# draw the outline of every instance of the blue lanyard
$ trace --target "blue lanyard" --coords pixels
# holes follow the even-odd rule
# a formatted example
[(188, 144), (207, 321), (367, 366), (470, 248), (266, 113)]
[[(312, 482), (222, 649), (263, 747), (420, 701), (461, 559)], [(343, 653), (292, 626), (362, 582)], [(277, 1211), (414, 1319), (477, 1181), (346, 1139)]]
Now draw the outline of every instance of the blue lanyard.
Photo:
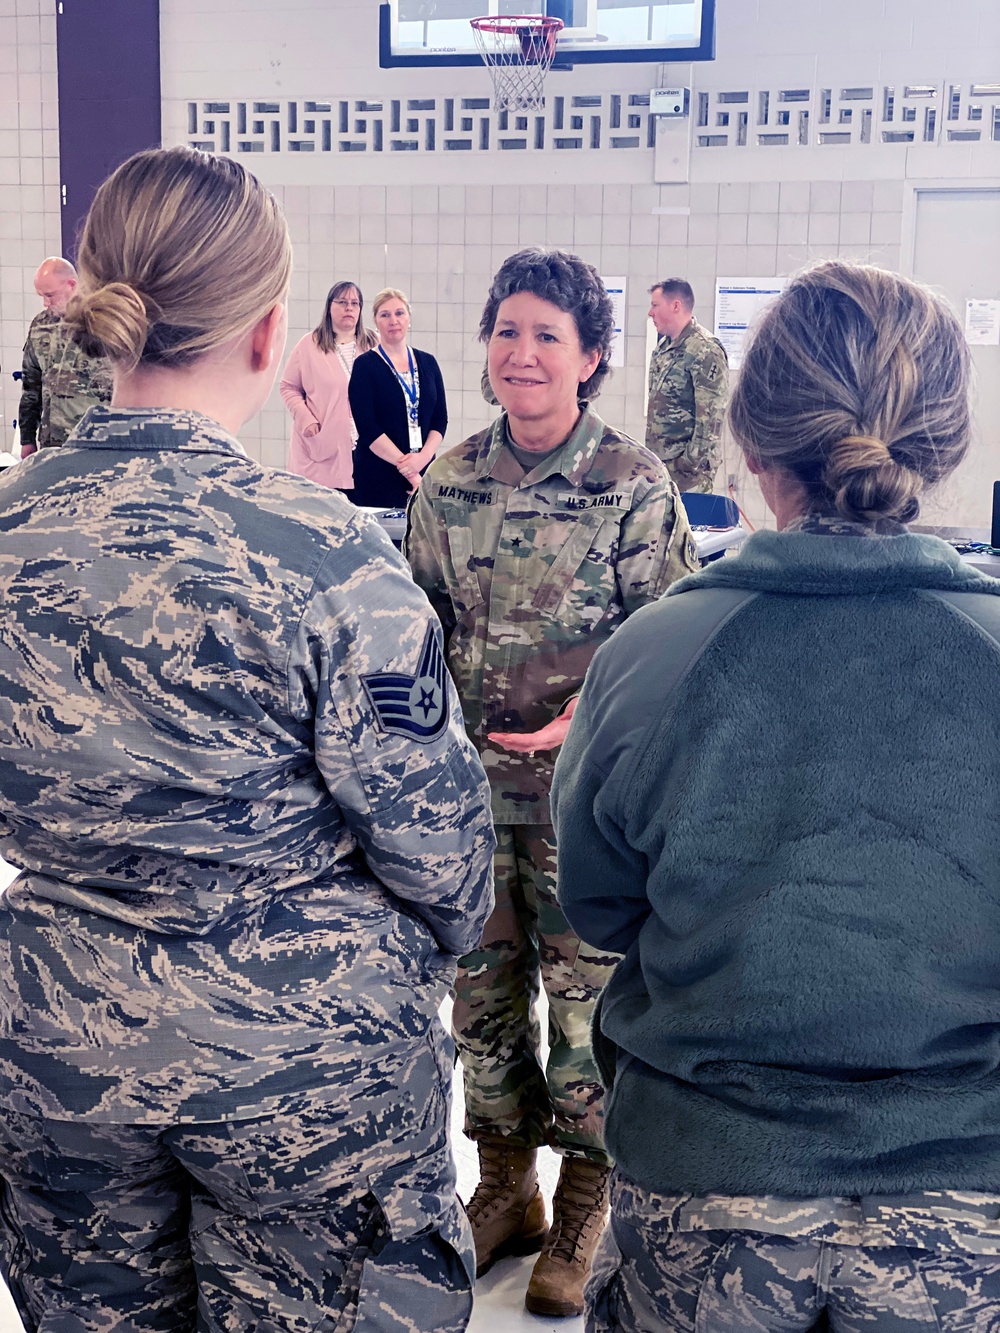
[(380, 343), (377, 349), (399, 382), (409, 403), (408, 417), (414, 423), (418, 422), (419, 402), (419, 381), (412, 353), (408, 346), (407, 350), (410, 384), (403, 374), (397, 370)]

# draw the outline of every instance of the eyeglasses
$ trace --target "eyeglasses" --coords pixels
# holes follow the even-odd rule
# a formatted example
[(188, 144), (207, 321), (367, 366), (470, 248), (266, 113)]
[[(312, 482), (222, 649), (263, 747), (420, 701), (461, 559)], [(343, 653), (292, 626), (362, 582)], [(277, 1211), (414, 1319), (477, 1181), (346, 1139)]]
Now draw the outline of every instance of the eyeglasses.
[(349, 300), (335, 300), (330, 303), (339, 306), (345, 309), (352, 309), (361, 310), (361, 302)]

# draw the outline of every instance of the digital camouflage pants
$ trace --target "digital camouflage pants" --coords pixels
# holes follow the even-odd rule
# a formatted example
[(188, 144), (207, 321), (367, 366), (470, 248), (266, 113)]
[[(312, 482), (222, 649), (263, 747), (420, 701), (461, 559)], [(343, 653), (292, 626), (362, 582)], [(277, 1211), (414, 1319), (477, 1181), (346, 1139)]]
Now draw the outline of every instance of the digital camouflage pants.
[[(480, 947), (461, 960), (455, 985), (454, 1031), (465, 1074), (466, 1132), (475, 1141), (502, 1138), (517, 1146), (536, 1147), (549, 1142), (561, 1153), (580, 1155), (608, 1165), (602, 1137), (603, 1091), (591, 1053), (590, 1025), (597, 996), (613, 972), (618, 958), (583, 945), (569, 926), (556, 900), (556, 845), (550, 825), (497, 826), (498, 844), (494, 859), (496, 906), (486, 925)], [(548, 1001), (549, 1055), (543, 1068), (539, 1027), (534, 1007), (542, 985)]]
[(0, 1119), (0, 1264), (28, 1333), (220, 1333), (461, 1333), (472, 1314), (473, 1261), (469, 1226), (455, 1192), (454, 1170), (446, 1134), (451, 1064), (443, 1032), (416, 1051), (364, 1068), (341, 1096), (303, 1099), (296, 1111), (279, 1117), (159, 1128), (47, 1121), (8, 1111)]
[(613, 1182), (611, 1222), (601, 1240), (586, 1293), (586, 1333), (802, 1333), (819, 1328), (848, 1333), (1000, 1333), (1000, 1257), (904, 1247), (868, 1248), (740, 1230), (714, 1231), (671, 1231), (652, 1193), (618, 1176)]

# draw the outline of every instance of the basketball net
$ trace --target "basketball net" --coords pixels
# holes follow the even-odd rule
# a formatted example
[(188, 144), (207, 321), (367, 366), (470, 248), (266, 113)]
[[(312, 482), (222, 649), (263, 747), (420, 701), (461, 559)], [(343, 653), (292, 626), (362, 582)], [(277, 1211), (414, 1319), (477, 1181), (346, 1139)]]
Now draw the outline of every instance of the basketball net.
[(556, 18), (519, 15), (477, 17), (470, 20), (479, 52), (491, 74), (494, 90), (494, 109), (498, 111), (523, 112), (538, 110), (544, 106), (544, 89), (545, 77), (553, 62), (559, 33), (564, 26), (562, 20)]

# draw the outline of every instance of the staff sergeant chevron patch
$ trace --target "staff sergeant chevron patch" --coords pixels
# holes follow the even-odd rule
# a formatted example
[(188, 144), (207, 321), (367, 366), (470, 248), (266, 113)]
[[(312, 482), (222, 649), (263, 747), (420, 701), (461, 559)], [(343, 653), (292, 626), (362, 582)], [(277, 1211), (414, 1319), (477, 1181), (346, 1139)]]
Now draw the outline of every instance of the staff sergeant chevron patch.
[(383, 730), (426, 742), (436, 739), (445, 729), (448, 719), (448, 701), (446, 687), (446, 668), (440, 642), (440, 629), (430, 626), (425, 637), (416, 676), (403, 673), (378, 673), (362, 676), (362, 683)]

